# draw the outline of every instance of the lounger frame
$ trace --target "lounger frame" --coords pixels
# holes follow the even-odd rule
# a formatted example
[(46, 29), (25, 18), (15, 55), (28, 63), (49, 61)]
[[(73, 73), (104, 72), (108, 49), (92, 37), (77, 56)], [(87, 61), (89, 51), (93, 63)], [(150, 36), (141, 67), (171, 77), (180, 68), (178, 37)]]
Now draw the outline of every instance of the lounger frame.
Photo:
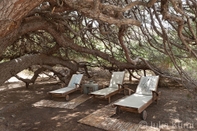
[(68, 85), (68, 86), (55, 90), (48, 92), (48, 94), (52, 97), (50, 98), (59, 97), (65, 97), (67, 101), (68, 99), (69, 101), (69, 94), (70, 94), (74, 92), (79, 90), (82, 91), (81, 85), (80, 84), (82, 80), (83, 76), (83, 74), (73, 74)]
[[(133, 104), (131, 103), (131, 105), (125, 105), (125, 104), (123, 104), (122, 102), (119, 102), (119, 101), (124, 101), (124, 100), (129, 99), (127, 97), (126, 98), (120, 99), (118, 102), (114, 103), (113, 106), (115, 106), (116, 107), (116, 114), (119, 114), (121, 111), (128, 111), (128, 112), (141, 113), (142, 114), (142, 119), (144, 119), (145, 120), (147, 115), (146, 110), (145, 110), (148, 106), (150, 106), (150, 104), (152, 104), (153, 102), (157, 102), (158, 98), (160, 97), (161, 92), (157, 92), (158, 82), (159, 82), (159, 76), (151, 76), (151, 77), (149, 75), (150, 79), (155, 79), (155, 81), (156, 83), (153, 84), (154, 87), (153, 87), (153, 90), (151, 91), (152, 92), (152, 97), (149, 95), (146, 94), (146, 95), (143, 95), (143, 93), (140, 93), (138, 92), (136, 94), (138, 94), (139, 93), (142, 96), (146, 97), (146, 95), (148, 96), (151, 97), (150, 99), (149, 98), (147, 102), (145, 102), (146, 103), (139, 107), (130, 106)], [(129, 96), (128, 97), (132, 98), (135, 95), (135, 93)], [(136, 90), (138, 90), (139, 91), (139, 89), (138, 88), (142, 88), (138, 85), (138, 86)], [(141, 82), (141, 81), (140, 81)]]
[[(110, 81), (110, 85), (106, 88), (93, 92), (92, 92), (89, 94), (93, 96), (93, 99), (97, 98), (104, 99), (108, 99), (108, 103), (112, 102), (111, 101), (111, 97), (116, 94), (122, 91), (123, 89), (123, 84), (125, 73), (125, 71), (120, 71), (122, 72), (113, 72), (112, 77)], [(109, 91), (106, 95), (105, 93), (100, 93), (100, 91)], [(116, 82), (117, 77), (118, 79)], [(109, 90), (111, 90), (110, 92)]]

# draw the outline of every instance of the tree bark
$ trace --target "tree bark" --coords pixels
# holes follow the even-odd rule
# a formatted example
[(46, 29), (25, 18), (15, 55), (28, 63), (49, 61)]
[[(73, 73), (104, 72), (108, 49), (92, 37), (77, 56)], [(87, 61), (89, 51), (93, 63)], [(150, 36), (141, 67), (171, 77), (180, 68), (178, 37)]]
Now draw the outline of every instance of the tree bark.
[[(109, 55), (96, 49), (91, 49), (84, 47), (78, 45), (74, 43), (74, 41), (66, 37), (60, 32), (52, 25), (43, 19), (36, 17), (37, 21), (33, 20), (33, 19), (27, 22), (22, 24), (20, 31), (16, 32), (15, 31), (15, 35), (19, 35), (18, 34), (22, 35), (27, 33), (30, 32), (38, 30), (44, 30), (51, 34), (55, 39), (58, 44), (63, 47), (68, 48), (68, 47), (78, 52), (90, 54), (97, 56), (105, 60), (106, 60), (115, 65), (121, 69), (149, 69), (149, 67), (144, 64), (132, 65), (134, 64), (129, 63), (121, 62), (117, 60)], [(15, 39), (8, 39), (3, 43), (1, 44), (7, 45), (12, 44), (11, 42), (16, 40), (17, 38), (16, 36)], [(0, 54), (2, 53), (1, 51), (6, 50), (0, 48)]]
[(1, 0), (0, 3), (0, 39), (4, 37), (8, 34), (13, 31), (17, 28), (20, 27), (21, 22), (24, 17), (33, 9), (39, 5), (40, 3), (44, 1), (45, 0)]
[(23, 70), (33, 65), (42, 65), (40, 66), (47, 64), (45, 65), (50, 65), (52, 66), (58, 64), (60, 64), (67, 67), (73, 71), (74, 72), (76, 72), (78, 70), (78, 66), (76, 64), (69, 62), (71, 61), (66, 61), (59, 58), (50, 56), (42, 55), (27, 55), (20, 57), (21, 58), (14, 59), (8, 62), (5, 62), (1, 64), (0, 65), (0, 84), (1, 85), (7, 80), (11, 77)]

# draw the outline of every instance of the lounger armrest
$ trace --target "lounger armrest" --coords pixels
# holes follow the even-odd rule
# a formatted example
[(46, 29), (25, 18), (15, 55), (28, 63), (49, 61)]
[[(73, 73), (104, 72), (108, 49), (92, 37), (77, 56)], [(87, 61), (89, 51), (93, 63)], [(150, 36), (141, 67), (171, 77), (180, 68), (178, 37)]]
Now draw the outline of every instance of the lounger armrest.
[(118, 85), (118, 89), (120, 89), (122, 85), (123, 84), (117, 83), (116, 84)]
[(158, 97), (159, 93), (157, 91), (153, 91), (152, 89), (152, 94), (156, 94)]
[(110, 85), (102, 85), (102, 88), (105, 88), (109, 86)]
[(159, 92), (157, 91), (152, 91), (153, 98), (158, 98), (161, 94), (160, 90)]
[(80, 84), (76, 83), (74, 83), (76, 88), (80, 86)]
[(158, 91), (152, 91), (152, 100), (156, 102), (157, 103), (161, 94), (161, 91), (157, 92)]
[[(127, 90), (129, 95), (132, 95), (130, 94), (135, 92), (135, 91), (127, 87), (124, 87), (124, 91)], [(125, 91), (124, 94), (126, 94)]]

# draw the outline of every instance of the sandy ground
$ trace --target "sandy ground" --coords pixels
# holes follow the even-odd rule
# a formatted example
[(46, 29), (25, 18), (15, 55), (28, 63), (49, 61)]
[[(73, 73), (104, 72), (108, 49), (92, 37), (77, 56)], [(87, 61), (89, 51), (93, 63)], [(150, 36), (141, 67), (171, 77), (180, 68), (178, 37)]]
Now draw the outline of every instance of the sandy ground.
[[(90, 99), (78, 106), (74, 109), (48, 108), (44, 107), (33, 107), (32, 104), (44, 99), (50, 99), (47, 92), (55, 89), (60, 88), (61, 84), (55, 82), (51, 83), (46, 83), (37, 83), (28, 89), (23, 86), (16, 88), (1, 90), (0, 93), (0, 131), (61, 131), (65, 130), (70, 131), (102, 131), (103, 129), (96, 128), (94, 127), (79, 123), (78, 121), (88, 115), (99, 109), (109, 104), (106, 100), (99, 100), (93, 101)], [(162, 130), (183, 130), (181, 131), (193, 130), (191, 131), (197, 130), (197, 100), (192, 99), (186, 89), (182, 88), (165, 87), (159, 86), (159, 89), (162, 93), (161, 97), (158, 104), (154, 103), (147, 108), (148, 116), (147, 120), (145, 121), (147, 125), (159, 128)], [(119, 115), (111, 116), (116, 119), (120, 119), (127, 122), (131, 122), (137, 124), (143, 122), (138, 114), (128, 112), (124, 112)], [(120, 93), (112, 97), (112, 102), (124, 97), (124, 94)], [(81, 91), (76, 92), (71, 94), (69, 99), (71, 100), (81, 95)], [(97, 79), (93, 79), (98, 82), (100, 86), (104, 83), (107, 83), (108, 79), (99, 79), (97, 76)], [(132, 83), (129, 88), (135, 89), (137, 85)], [(54, 101), (65, 101), (65, 99), (59, 98), (55, 98)], [(4, 87), (8, 87), (7, 83)]]

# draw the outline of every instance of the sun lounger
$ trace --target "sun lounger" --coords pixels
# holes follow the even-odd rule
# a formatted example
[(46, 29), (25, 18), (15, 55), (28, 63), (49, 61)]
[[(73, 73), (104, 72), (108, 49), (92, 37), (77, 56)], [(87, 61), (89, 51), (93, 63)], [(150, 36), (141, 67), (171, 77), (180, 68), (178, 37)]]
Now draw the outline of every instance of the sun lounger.
[(109, 104), (111, 101), (111, 96), (112, 96), (116, 94), (122, 90), (123, 90), (122, 86), (124, 78), (125, 72), (126, 71), (121, 71), (123, 72), (113, 72), (110, 82), (110, 85), (106, 88), (96, 91), (90, 93), (91, 96), (92, 94), (93, 98), (101, 98), (108, 99)]
[(52, 91), (48, 92), (51, 96), (51, 98), (56, 97), (65, 97), (67, 101), (68, 99), (69, 101), (69, 94), (74, 92), (78, 90), (81, 90), (81, 86), (80, 85), (83, 75), (84, 74), (73, 74), (69, 83), (67, 87), (62, 88)]
[(125, 98), (121, 99), (117, 102), (113, 104), (116, 108), (116, 113), (118, 114), (123, 110), (137, 113), (141, 113), (143, 121), (144, 120), (145, 120), (147, 116), (147, 113), (145, 109), (152, 103), (155, 101), (157, 101), (160, 93), (157, 92), (157, 88), (159, 80), (159, 76), (146, 76), (142, 77), (138, 85), (135, 93)]

